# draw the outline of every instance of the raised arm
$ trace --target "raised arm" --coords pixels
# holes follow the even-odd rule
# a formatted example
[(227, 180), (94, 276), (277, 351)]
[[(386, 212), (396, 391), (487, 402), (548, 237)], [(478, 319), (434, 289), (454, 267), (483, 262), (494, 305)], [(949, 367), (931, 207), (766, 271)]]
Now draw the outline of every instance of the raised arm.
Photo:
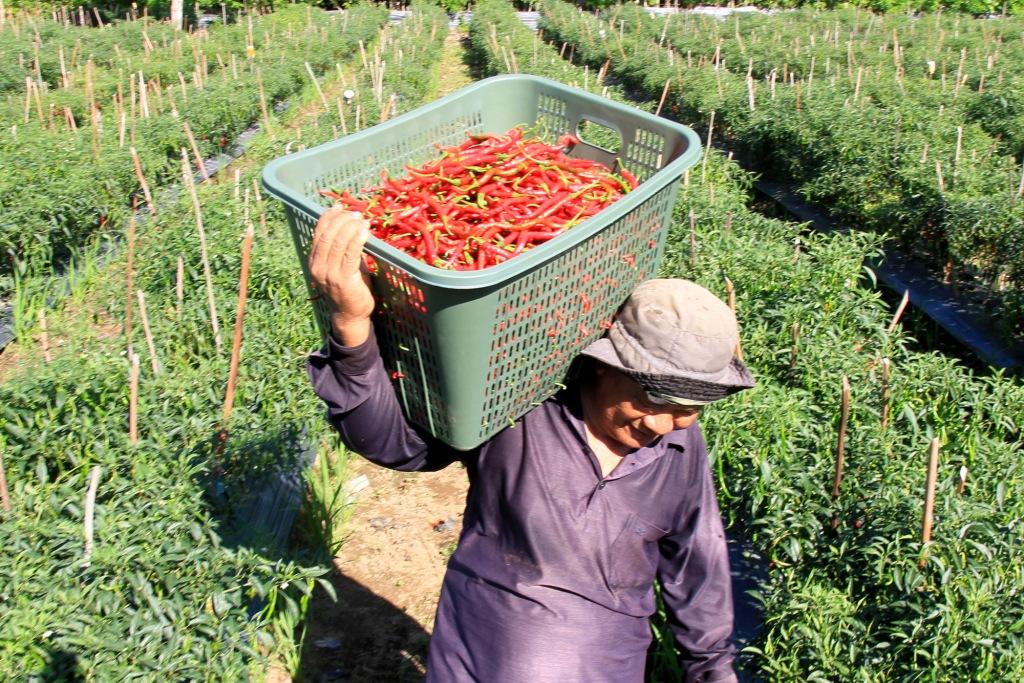
[(323, 214), (314, 233), (309, 262), (313, 283), (330, 308), (333, 332), (326, 347), (310, 356), (307, 369), (315, 391), (327, 405), (327, 417), (349, 448), (380, 465), (399, 470), (438, 470), (458, 459), (460, 453), (406, 423), (378, 350), (371, 323), (374, 301), (367, 274), (360, 268), (362, 251), (369, 234), (369, 223), (358, 214), (331, 208)]

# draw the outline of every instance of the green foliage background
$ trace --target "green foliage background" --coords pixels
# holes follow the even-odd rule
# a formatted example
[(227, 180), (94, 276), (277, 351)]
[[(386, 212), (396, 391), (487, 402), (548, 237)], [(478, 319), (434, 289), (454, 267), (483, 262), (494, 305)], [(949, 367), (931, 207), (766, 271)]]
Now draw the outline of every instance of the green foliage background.
[[(771, 8), (821, 7), (830, 9), (845, 6), (858, 6), (880, 12), (926, 12), (943, 9), (979, 15), (999, 14), (1004, 12), (1018, 14), (1024, 12), (1024, 0), (856, 0), (852, 3), (815, 0), (749, 0), (745, 2), (733, 3), (720, 0), (692, 0), (678, 3), (680, 7), (705, 6), (726, 6), (733, 4)], [(255, 2), (244, 2), (240, 0), (227, 0), (223, 3), (204, 1), (196, 3), (186, 1), (185, 12), (194, 17), (196, 6), (202, 11), (214, 14), (220, 13), (222, 3), (228, 11), (236, 11), (246, 7), (274, 7), (290, 3), (261, 0)], [(115, 2), (100, 2), (89, 4), (109, 16), (123, 16), (131, 7), (131, 0), (122, 0)], [(58, 7), (63, 3), (43, 0), (6, 0), (5, 5), (10, 9), (22, 8), (27, 9)], [(145, 7), (150, 15), (156, 17), (166, 16), (169, 10), (170, 0), (153, 0), (136, 2), (140, 12)], [(434, 0), (436, 4), (448, 12), (461, 11), (471, 4), (470, 0)], [(588, 10), (600, 9), (618, 4), (615, 0), (580, 0), (574, 3)], [(309, 0), (303, 3), (328, 9), (352, 5), (351, 0)], [(671, 3), (645, 0), (645, 4), (651, 6), (666, 5)], [(534, 4), (525, 0), (516, 4), (524, 8)]]

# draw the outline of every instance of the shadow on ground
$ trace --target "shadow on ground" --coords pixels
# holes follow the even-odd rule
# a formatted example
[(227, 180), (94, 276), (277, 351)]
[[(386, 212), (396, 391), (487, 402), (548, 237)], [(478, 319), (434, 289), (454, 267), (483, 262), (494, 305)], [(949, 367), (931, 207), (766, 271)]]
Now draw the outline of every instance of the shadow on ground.
[(317, 683), (334, 681), (356, 683), (403, 683), (423, 680), (429, 640), (429, 636), (418, 623), (393, 604), (375, 594), (359, 583), (334, 570), (329, 578), (337, 594), (337, 603), (322, 594), (310, 601), (309, 630), (306, 635), (296, 682)]

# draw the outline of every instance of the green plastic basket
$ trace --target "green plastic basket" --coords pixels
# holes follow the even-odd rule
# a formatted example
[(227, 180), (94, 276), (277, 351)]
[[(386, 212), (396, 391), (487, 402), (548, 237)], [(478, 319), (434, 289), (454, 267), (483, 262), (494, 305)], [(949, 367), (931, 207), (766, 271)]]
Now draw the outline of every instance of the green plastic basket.
[[(571, 155), (596, 160), (616, 169), (617, 158), (642, 181), (639, 187), (611, 206), (562, 235), (501, 264), (479, 271), (457, 272), (431, 267), (372, 237), (365, 247), (378, 263), (373, 282), (379, 305), (374, 324), (385, 365), (394, 379), (397, 396), (408, 419), (457, 449), (471, 450), (556, 391), (572, 359), (607, 328), (614, 313), (638, 283), (656, 275), (681, 175), (701, 157), (700, 140), (690, 128), (547, 79), (522, 74), (488, 78), (390, 121), (328, 143), (271, 161), (262, 173), (266, 191), (283, 201), (306, 279), (310, 283), (307, 261), (311, 237), (319, 216), (329, 203), (317, 191), (329, 187), (358, 191), (379, 182), (381, 169), (401, 176), (404, 165), (421, 163), (437, 157), (436, 145), (457, 145), (468, 133), (504, 133), (516, 125), (525, 125), (550, 142), (568, 132), (576, 134), (586, 121), (619, 133), (618, 153), (583, 141)], [(318, 324), (325, 338), (330, 328), (327, 309), (311, 289)]]

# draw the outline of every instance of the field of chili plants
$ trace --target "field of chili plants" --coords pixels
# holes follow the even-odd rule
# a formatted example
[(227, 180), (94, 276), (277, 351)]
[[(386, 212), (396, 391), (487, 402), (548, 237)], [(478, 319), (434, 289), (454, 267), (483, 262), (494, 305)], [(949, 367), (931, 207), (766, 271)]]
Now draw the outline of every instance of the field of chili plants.
[(1021, 335), (1024, 316), (1024, 248), (1024, 153), (1020, 136), (1024, 81), (1024, 23), (1018, 18), (975, 19), (962, 15), (885, 16), (854, 9), (831, 11), (806, 10), (770, 15), (735, 15), (725, 20), (685, 14), (652, 17), (630, 4), (608, 9), (597, 17), (559, 0), (543, 2), (542, 32), (581, 63), (610, 70), (618, 82), (645, 99), (656, 99), (665, 91), (667, 111), (713, 132), (712, 141), (726, 140), (744, 160), (769, 178), (796, 185), (805, 197), (824, 206), (845, 225), (882, 233), (931, 266), (936, 274), (989, 303), (1007, 336)]
[[(1, 449), (11, 505), (0, 514), (0, 616), (10, 637), (0, 641), (0, 678), (121, 680), (128, 677), (231, 680), (262, 677), (269, 656), (296, 672), (309, 596), (336, 541), (337, 508), (308, 499), (300, 525), (314, 541), (283, 551), (244, 529), (249, 502), (269, 476), (297, 469), (312, 446), (325, 460), (333, 448), (302, 364), (319, 339), (281, 207), (258, 195), (257, 172), (269, 159), (361, 129), (434, 99), (447, 18), (436, 6), (417, 4), (402, 25), (383, 28), (384, 10), (360, 4), (335, 17), (293, 6), (198, 34), (175, 34), (156, 22), (117, 22), (100, 31), (25, 20), (0, 28), (0, 43), (22, 57), (0, 64), (1, 152), (14, 177), (0, 180), (6, 292), (15, 292), (30, 322), (48, 298), (46, 336), (18, 338), (18, 365), (0, 383)], [(888, 230), (993, 288), (1009, 311), (1020, 273), (1003, 232), (1020, 210), (1006, 163), (1019, 149), (1020, 30), (1012, 20), (877, 17), (852, 11), (731, 20), (647, 19), (626, 6), (601, 19), (556, 2), (545, 4), (545, 41), (522, 25), (506, 0), (484, 0), (475, 6), (467, 55), (481, 76), (522, 70), (620, 99), (640, 95), (642, 108), (674, 113), (730, 138), (739, 151), (802, 183), (805, 194), (878, 231), (820, 236), (749, 210), (752, 176), (713, 149), (685, 176), (662, 274), (694, 278), (737, 304), (744, 354), (760, 386), (703, 415), (727, 523), (767, 563), (768, 580), (758, 589), (766, 626), (742, 658), (744, 668), (764, 680), (991, 681), (1024, 679), (1024, 567), (1021, 444), (1024, 398), (1022, 379), (968, 370), (954, 359), (920, 350), (878, 293), (864, 259), (878, 253)], [(262, 124), (233, 175), (191, 186), (197, 162), (182, 121), (189, 121), (201, 157), (254, 122)], [(664, 615), (657, 616), (651, 680), (679, 680), (679, 666)], [(244, 333), (233, 403), (226, 402), (242, 264), (248, 264)], [(70, 251), (84, 254), (69, 294), (52, 298), (50, 262)], [(130, 223), (131, 196), (140, 194), (131, 147), (155, 197), (156, 217)], [(988, 218), (976, 252), (955, 251), (965, 206)], [(81, 246), (103, 231), (122, 245), (101, 265)], [(929, 536), (923, 534), (929, 453), (938, 448)]]
[[(1018, 680), (1024, 673), (1024, 552), (1020, 540), (1022, 518), (1020, 426), (1024, 420), (1024, 383), (998, 373), (974, 373), (950, 357), (917, 350), (913, 337), (892, 322), (893, 313), (883, 301), (865, 260), (878, 254), (883, 240), (872, 233), (808, 234), (797, 224), (771, 219), (748, 209), (753, 177), (713, 150), (685, 178), (662, 274), (694, 278), (726, 298), (732, 287), (742, 328), (743, 354), (758, 378), (760, 387), (702, 415), (716, 468), (720, 500), (732, 534), (741, 536), (767, 564), (768, 579), (755, 595), (763, 606), (765, 625), (758, 639), (741, 656), (746, 671), (765, 680)], [(663, 614), (654, 623), (657, 646), (652, 662), (651, 680), (677, 680), (681, 674)], [(475, 48), (482, 54), (492, 44), (485, 21), (507, 22), (512, 6), (496, 0), (476, 6)], [(529, 36), (501, 22), (507, 53), (520, 41), (516, 62), (526, 66), (533, 51), (572, 54), (558, 44), (536, 46)], [(926, 542), (923, 535), (929, 456), (934, 443), (938, 450), (931, 534)], [(581, 80), (583, 67), (555, 66), (566, 80)], [(504, 71), (502, 52), (490, 49), (491, 71)], [(837, 482), (837, 455), (841, 439), (844, 464)], [(845, 421), (842, 407), (844, 382), (849, 388)]]
[[(248, 15), (245, 22), (192, 33), (175, 33), (166, 25), (143, 21), (121, 22), (102, 29), (69, 26), (34, 16), (8, 21), (0, 33), (0, 53), (11, 56), (0, 79), (0, 163), (6, 171), (0, 179), (0, 300), (11, 295), (16, 279), (49, 272), (55, 263), (63, 263), (93, 237), (124, 229), (134, 196), (142, 203), (179, 175), (178, 151), (185, 146), (196, 164), (224, 149), (242, 131), (256, 122), (265, 123), (275, 107), (308, 83), (311, 74), (324, 74), (370, 39), (388, 15), (383, 8), (365, 4), (340, 17), (293, 5), (268, 16)], [(137, 171), (133, 162), (133, 149), (140, 161)], [(146, 181), (146, 191), (140, 191), (140, 176)]]
[[(254, 532), (245, 513), (269, 476), (294, 470), (313, 447), (325, 457), (331, 450), (318, 401), (305, 382), (304, 357), (319, 341), (288, 227), (277, 204), (263, 201), (256, 184), (261, 166), (289, 150), (400, 113), (432, 99), (438, 86), (436, 68), (448, 18), (433, 6), (418, 7), (399, 28), (380, 27), (387, 15), (378, 8), (359, 5), (326, 25), (321, 15), (292, 10), (252, 20), (291, 22), (302, 33), (307, 21), (332, 31), (331, 43), (319, 68), (317, 83), (298, 88), (287, 112), (267, 114), (269, 126), (253, 139), (235, 175), (193, 185), (193, 160), (168, 147), (167, 184), (178, 183), (178, 193), (167, 192), (150, 221), (112, 225), (124, 247), (104, 264), (82, 268), (69, 295), (55, 300), (47, 311), (47, 335), (38, 345), (26, 336), (15, 345), (18, 367), (7, 369), (0, 388), (0, 451), (10, 496), (0, 517), (0, 615), (6, 636), (0, 642), (0, 678), (7, 680), (123, 680), (127, 679), (238, 680), (263, 678), (269, 656), (293, 674), (297, 669), (308, 599), (335, 547), (339, 508), (309, 499), (301, 520), (309, 535), (301, 546), (282, 551)], [(234, 350), (231, 341), (242, 271), (248, 266), (243, 342), (232, 403), (225, 397)], [(320, 39), (291, 43), (299, 56), (282, 54), (280, 62), (311, 60)], [(339, 109), (336, 100), (344, 89), (355, 89), (362, 104)], [(371, 76), (363, 60), (388, 63), (388, 75)], [(393, 103), (387, 112), (373, 102)], [(25, 280), (46, 280), (30, 272)]]

